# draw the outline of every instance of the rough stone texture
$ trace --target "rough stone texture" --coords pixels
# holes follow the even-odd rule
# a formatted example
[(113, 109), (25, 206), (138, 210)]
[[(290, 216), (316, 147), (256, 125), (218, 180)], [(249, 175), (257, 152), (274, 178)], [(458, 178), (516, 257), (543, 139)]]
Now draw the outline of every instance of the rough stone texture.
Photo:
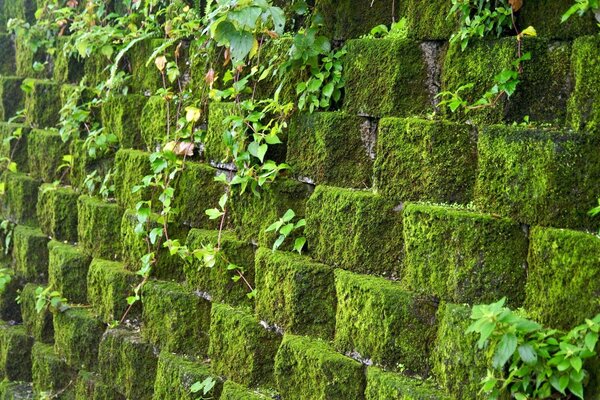
[(418, 0), (405, 0), (400, 3), (400, 16), (406, 17), (407, 23), (407, 32), (409, 37), (418, 40), (448, 40), (454, 32), (458, 31), (459, 23), (458, 18), (448, 16), (452, 3), (446, 0), (436, 0), (425, 2)]
[(73, 398), (73, 384), (76, 377), (73, 371), (67, 366), (65, 362), (56, 355), (52, 346), (37, 342), (33, 345), (32, 352), (32, 372), (34, 393), (38, 396), (43, 392), (57, 393), (61, 391), (61, 399), (69, 400)]
[(33, 345), (33, 338), (27, 335), (25, 327), (21, 325), (12, 326), (4, 322), (0, 322), (0, 377), (10, 381), (20, 381), (27, 382), (31, 381), (31, 349)]
[(78, 375), (75, 390), (75, 400), (125, 400), (125, 397), (101, 381), (97, 375), (81, 370)]
[(129, 149), (119, 149), (115, 156), (115, 165), (116, 169), (114, 178), (115, 188), (115, 195), (119, 206), (126, 208), (135, 209), (137, 202), (150, 200), (151, 189), (141, 189), (134, 192), (134, 187), (142, 185), (143, 178), (148, 175), (152, 175), (150, 158), (150, 154), (142, 151)]
[(81, 369), (88, 370), (96, 366), (100, 340), (105, 329), (105, 325), (98, 320), (90, 311), (83, 309), (70, 309), (63, 312), (56, 313), (53, 320), (54, 324), (55, 340), (55, 351), (58, 356), (64, 358), (67, 364), (76, 369)]
[(60, 165), (64, 164), (63, 157), (69, 153), (69, 144), (62, 141), (59, 131), (34, 129), (28, 134), (27, 145), (29, 168), (32, 177), (39, 179), (45, 182), (51, 182), (64, 179), (69, 169), (60, 169)]
[(22, 173), (5, 172), (0, 176), (4, 185), (4, 194), (0, 196), (2, 215), (6, 217), (15, 223), (27, 225), (36, 225), (37, 221), (36, 210), (36, 206), (40, 182)]
[(588, 13), (584, 16), (574, 15), (565, 23), (561, 23), (562, 15), (575, 3), (569, 0), (531, 0), (524, 2), (517, 18), (517, 23), (523, 28), (530, 26), (535, 27), (538, 36), (545, 38), (556, 39), (574, 39), (580, 36), (591, 35), (597, 32), (597, 23), (594, 18), (592, 13)]
[(43, 282), (47, 280), (48, 272), (48, 250), (47, 248), (48, 238), (38, 229), (20, 225), (15, 227), (13, 235), (13, 247), (14, 269), (17, 275), (29, 282)]
[[(161, 96), (150, 96), (142, 110), (140, 123), (141, 135), (148, 150), (152, 151), (162, 144), (162, 138), (166, 135), (168, 128), (167, 119), (168, 121), (167, 103)], [(171, 121), (169, 128), (175, 128), (175, 121)], [(174, 105), (170, 103), (170, 109), (174, 109)]]
[(574, 80), (574, 88), (573, 93), (569, 100), (567, 112), (568, 114), (568, 121), (574, 129), (579, 129), (585, 132), (600, 133), (600, 95), (597, 89), (600, 84), (600, 62), (597, 61), (600, 57), (600, 39), (597, 35), (579, 38), (573, 42), (572, 63), (572, 72)]
[(24, 383), (18, 382), (2, 381), (0, 384), (0, 399), (5, 400), (29, 400), (34, 398), (33, 389), (31, 383)]
[(21, 86), (23, 79), (15, 76), (0, 76), (0, 120), (5, 121), (15, 116), (18, 111), (24, 109), (24, 95), (21, 89)]
[(77, 217), (77, 200), (79, 196), (75, 190), (69, 187), (60, 187), (50, 184), (46, 184), (41, 186), (38, 193), (37, 208), (37, 216), (41, 230), (48, 236), (58, 240), (70, 242), (76, 242), (78, 238), (77, 227), (78, 218)]
[[(18, 171), (24, 172), (28, 172), (29, 166), (27, 155), (27, 138), (31, 129), (22, 124), (0, 122), (0, 157), (5, 157), (10, 159), (17, 164)], [(0, 114), (0, 120), (2, 119)]]
[(91, 258), (83, 253), (79, 247), (54, 241), (48, 242), (49, 256), (49, 266), (48, 270), (49, 280), (49, 285), (54, 289), (61, 293), (71, 304), (85, 304), (87, 300), (87, 276)]
[(116, 204), (105, 202), (97, 198), (81, 195), (78, 200), (78, 232), (79, 242), (85, 253), (95, 257), (111, 260), (116, 258), (121, 254), (120, 226), (123, 213), (123, 209)]
[(271, 399), (276, 398), (276, 395), (263, 394), (251, 389), (249, 389), (230, 380), (229, 380), (224, 383), (223, 387), (223, 391), (220, 398), (222, 400), (267, 400)]
[(24, 105), (26, 113), (26, 123), (34, 127), (41, 128), (46, 128), (55, 127), (59, 121), (61, 105), (60, 101), (57, 101), (60, 97), (61, 86), (54, 82), (42, 80), (37, 80), (33, 82), (30, 90), (25, 93)]
[[(111, 323), (116, 320), (120, 320), (128, 306), (126, 299), (129, 296), (133, 295), (133, 288), (138, 282), (136, 275), (124, 268), (123, 264), (99, 259), (93, 259), (90, 265), (87, 277), (87, 297), (88, 301), (94, 308), (102, 320), (106, 323)], [(135, 317), (139, 312), (138, 308), (134, 307), (129, 315), (130, 317)]]
[(376, 367), (369, 367), (367, 370), (367, 384), (365, 394), (365, 400), (450, 400), (451, 398), (443, 393), (428, 382), (422, 380), (409, 378), (402, 375), (386, 372)]
[(6, 76), (10, 76), (15, 74), (16, 70), (15, 47), (12, 35), (4, 33), (0, 33), (0, 75)]
[(31, 283), (24, 286), (20, 294), (21, 308), (21, 312), (24, 325), (28, 335), (32, 336), (36, 341), (46, 343), (53, 343), (54, 337), (53, 318), (53, 314), (46, 309), (39, 313), (37, 312), (35, 307), (36, 299), (36, 290), (39, 286)]
[(20, 295), (23, 288), (23, 281), (10, 269), (8, 264), (4, 264), (0, 261), (0, 268), (7, 268), (6, 272), (11, 278), (10, 282), (6, 285), (4, 290), (0, 294), (0, 318), (5, 321), (17, 323), (22, 322), (21, 307), (16, 300), (19, 295)]
[[(237, 108), (236, 103), (226, 102), (211, 102), (208, 107), (208, 127), (204, 141), (203, 140), (204, 148), (203, 155), (204, 159), (212, 163), (218, 163), (230, 161), (232, 156), (227, 146), (233, 144), (233, 139), (230, 135), (226, 136), (226, 131), (231, 128), (225, 122), (227, 118), (235, 115)], [(229, 141), (225, 142), (225, 136)]]
[(117, 95), (110, 98), (103, 103), (101, 114), (102, 122), (106, 132), (114, 134), (119, 140), (120, 145), (124, 148), (142, 148), (143, 144), (141, 135), (140, 122), (142, 115), (142, 110), (146, 103), (146, 97), (141, 95)]

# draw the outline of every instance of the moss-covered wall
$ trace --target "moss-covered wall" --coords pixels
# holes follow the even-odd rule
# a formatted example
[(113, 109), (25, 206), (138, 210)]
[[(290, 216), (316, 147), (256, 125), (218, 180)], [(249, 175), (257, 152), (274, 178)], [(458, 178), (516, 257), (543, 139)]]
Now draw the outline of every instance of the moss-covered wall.
[[(600, 174), (600, 40), (592, 17), (574, 18), (562, 25), (557, 21), (571, 0), (527, 0), (516, 18), (520, 26), (535, 25), (540, 37), (523, 42), (524, 49), (533, 52), (516, 93), (494, 108), (456, 115), (436, 108), (435, 94), (472, 81), (476, 86), (462, 95), (473, 101), (491, 84), (494, 75), (514, 60), (516, 39), (476, 40), (464, 51), (447, 43), (458, 21), (446, 17), (450, 0), (315, 0), (326, 32), (349, 52), (344, 59), (345, 96), (339, 110), (293, 114), (284, 140), (270, 156), (291, 166), (289, 173), (258, 196), (233, 192), (223, 232), (203, 211), (216, 205), (224, 190), (214, 178), (225, 171), (224, 120), (240, 110), (232, 103), (209, 103), (202, 156), (187, 160), (173, 184), (178, 215), (167, 223), (172, 236), (193, 251), (206, 246), (220, 246), (222, 256), (211, 269), (198, 259), (187, 261), (161, 250), (150, 280), (140, 292), (142, 301), (129, 310), (127, 300), (142, 278), (136, 274), (148, 244), (138, 233), (135, 209), (139, 201), (158, 202), (156, 190), (132, 190), (153, 169), (149, 158), (167, 132), (167, 103), (163, 97), (149, 95), (161, 84), (160, 74), (146, 59), (160, 39), (139, 42), (128, 56), (127, 67), (133, 71), (132, 90), (110, 97), (98, 112), (104, 130), (117, 138), (119, 148), (93, 160), (80, 141), (64, 144), (57, 129), (61, 99), (85, 76), (93, 86), (107, 78), (105, 59), (96, 55), (83, 62), (58, 54), (35, 54), (5, 29), (11, 16), (34, 20), (35, 0), (0, 0), (0, 158), (9, 157), (18, 164), (18, 172), (1, 170), (0, 219), (16, 224), (7, 249), (6, 232), (0, 232), (0, 268), (7, 268), (13, 280), (0, 295), (0, 399), (36, 399), (43, 394), (66, 400), (197, 400), (193, 384), (209, 379), (216, 383), (208, 398), (227, 400), (484, 400), (478, 389), (486, 372), (487, 356), (476, 347), (476, 336), (465, 334), (472, 305), (508, 297), (508, 303), (548, 326), (566, 330), (600, 311), (600, 238), (593, 233), (600, 224), (586, 212), (598, 202)], [(307, 247), (303, 255), (271, 250), (275, 236), (264, 230), (290, 208), (306, 220)], [(206, 90), (206, 68), (218, 58), (193, 44), (182, 50), (180, 62), (196, 91)], [(84, 179), (95, 171), (102, 177), (111, 167), (114, 173), (115, 198), (88, 197)], [(73, 307), (63, 312), (35, 311), (38, 287), (59, 291)], [(408, 39), (360, 38), (374, 26), (407, 17)], [(73, 154), (76, 161), (68, 174), (59, 169), (65, 154)], [(50, 59), (53, 72), (33, 70), (32, 61)], [(269, 51), (284, 55), (291, 41), (281, 40)], [(25, 124), (7, 122), (21, 109), (28, 111)], [(259, 95), (271, 95), (275, 85), (270, 82), (258, 86)], [(256, 292), (253, 297), (239, 277), (238, 268)], [(162, 218), (154, 212), (147, 226), (159, 227)], [(19, 89), (25, 78), (34, 78), (26, 94)], [(590, 388), (585, 399), (600, 399)], [(285, 96), (293, 97), (293, 88), (285, 87)]]

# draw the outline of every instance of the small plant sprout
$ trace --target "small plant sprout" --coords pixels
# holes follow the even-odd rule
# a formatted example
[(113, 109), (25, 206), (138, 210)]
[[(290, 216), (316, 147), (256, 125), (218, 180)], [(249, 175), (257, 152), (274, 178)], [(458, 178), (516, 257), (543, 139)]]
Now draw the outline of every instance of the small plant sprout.
[[(289, 208), (282, 218), (269, 226), (264, 232), (272, 232), (279, 233), (279, 236), (273, 244), (273, 251), (279, 249), (286, 239), (294, 232), (306, 226), (306, 219), (300, 219), (294, 223), (293, 221), (296, 216), (295, 212)], [(302, 251), (306, 243), (306, 239), (304, 236), (300, 236), (295, 239), (294, 243), (293, 250), (301, 254)]]

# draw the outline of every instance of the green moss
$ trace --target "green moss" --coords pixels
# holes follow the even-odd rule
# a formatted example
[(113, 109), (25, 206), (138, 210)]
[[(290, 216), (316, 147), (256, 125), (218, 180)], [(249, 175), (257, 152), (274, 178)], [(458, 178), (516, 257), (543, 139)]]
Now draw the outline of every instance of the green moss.
[(24, 104), (26, 115), (26, 123), (34, 127), (41, 128), (48, 128), (57, 126), (59, 122), (61, 105), (60, 96), (61, 85), (55, 82), (41, 80), (37, 80), (32, 83), (31, 88), (25, 94)]
[(433, 374), (438, 382), (454, 399), (474, 399), (482, 400), (488, 397), (480, 393), (481, 381), (487, 374), (488, 358), (483, 350), (479, 350), (477, 344), (478, 336), (473, 334), (465, 334), (466, 329), (470, 326), (470, 308), (462, 305), (443, 304), (439, 307), (438, 316), (438, 327), (437, 338), (432, 351)]
[[(152, 96), (148, 98), (148, 100), (143, 108), (140, 123), (141, 136), (148, 150), (153, 150), (157, 147), (162, 145), (169, 129), (175, 129), (175, 121), (166, 122), (168, 121), (167, 103), (163, 97), (159, 96)], [(170, 104), (171, 111), (174, 111), (174, 105)]]
[(32, 385), (31, 383), (12, 382), (8, 381), (2, 381), (0, 384), (0, 400), (26, 400), (33, 399), (34, 397)]
[(120, 95), (111, 97), (103, 103), (101, 112), (103, 125), (107, 133), (116, 135), (122, 148), (141, 148), (143, 144), (141, 135), (140, 122), (142, 115), (141, 111), (146, 103), (146, 97), (139, 95)]
[(52, 78), (55, 81), (63, 83), (70, 83), (77, 84), (84, 78), (84, 60), (76, 56), (71, 55), (66, 52), (61, 50), (66, 43), (66, 40), (58, 40), (58, 49), (55, 53)]
[(524, 286), (526, 279), (526, 262), (528, 246), (527, 237), (521, 226), (510, 219), (467, 211), (451, 207), (410, 204), (404, 210), (405, 264), (403, 275), (403, 285), (409, 289), (437, 296), (448, 301), (473, 304), (489, 303), (506, 296), (511, 305), (520, 306), (524, 299)]
[(70, 366), (77, 369), (90, 369), (96, 366), (98, 351), (98, 347), (105, 327), (90, 311), (83, 309), (70, 309), (63, 312), (56, 313), (53, 320), (54, 324), (55, 340), (55, 351), (57, 355), (65, 359), (66, 363)]
[(205, 355), (208, 349), (209, 333), (211, 322), (211, 302), (184, 288), (179, 284), (172, 282), (149, 281), (143, 288), (143, 309), (142, 318), (144, 326), (142, 334), (145, 339), (167, 351), (197, 355)]
[(380, 194), (398, 201), (417, 200), (462, 203), (467, 203), (471, 200), (476, 173), (477, 163), (476, 137), (473, 128), (467, 125), (453, 123), (445, 121), (434, 121), (413, 118), (409, 119), (385, 118), (380, 121), (377, 142), (377, 156), (374, 167), (375, 185)]
[(306, 232), (311, 254), (314, 258), (326, 264), (352, 270), (356, 272), (395, 276), (398, 272), (401, 265), (403, 256), (402, 217), (392, 201), (370, 191), (360, 191), (322, 186), (318, 186), (307, 204), (307, 221)]
[(19, 18), (26, 21), (31, 23), (35, 21), (35, 12), (37, 8), (37, 0), (15, 0), (13, 1), (4, 1), (2, 5), (2, 10), (5, 17), (7, 21), (11, 18)]
[(175, 194), (174, 205), (179, 211), (179, 218), (182, 223), (195, 228), (216, 229), (220, 221), (218, 220), (209, 220), (208, 216), (203, 211), (210, 208), (218, 207), (218, 202), (225, 190), (223, 184), (214, 181), (215, 176), (221, 173), (219, 171), (205, 164), (190, 162), (186, 162), (183, 170), (179, 175), (175, 184)]
[(72, 304), (85, 304), (87, 300), (87, 275), (91, 259), (82, 252), (81, 248), (51, 240), (48, 244), (49, 254), (49, 285), (54, 289), (61, 293)]
[[(24, 78), (47, 79), (52, 77), (51, 57), (42, 46), (34, 51), (31, 43), (23, 36), (19, 37), (17, 36), (15, 40), (15, 74), (20, 77)], [(36, 63), (43, 65), (43, 68), (39, 69), (34, 69), (34, 64)]]
[(337, 306), (335, 344), (342, 352), (357, 352), (363, 357), (370, 359), (376, 364), (392, 369), (403, 368), (414, 373), (427, 374), (430, 366), (428, 360), (431, 343), (435, 337), (435, 322), (436, 304), (431, 298), (407, 292), (397, 283), (380, 278), (356, 274), (342, 270), (336, 270), (336, 289), (338, 302)]
[(74, 372), (66, 365), (65, 361), (59, 358), (55, 353), (52, 346), (37, 342), (33, 345), (32, 352), (32, 372), (34, 393), (39, 397), (42, 392), (49, 392), (50, 395), (60, 395), (60, 399), (65, 400), (70, 400), (74, 398), (74, 393), (72, 384), (75, 378)]
[(29, 176), (22, 173), (18, 173), (4, 172), (1, 177), (4, 184), (4, 194), (0, 196), (2, 212), (2, 215), (16, 223), (28, 225), (34, 225), (37, 223), (36, 210), (36, 206), (38, 194), (38, 189), (40, 185), (39, 181)]
[(106, 331), (99, 348), (99, 361), (98, 370), (105, 382), (121, 392), (127, 399), (150, 400), (153, 395), (153, 388), (157, 370), (157, 356), (152, 345), (143, 341), (138, 334), (120, 329), (115, 329)]
[(450, 400), (450, 397), (440, 391), (427, 382), (417, 379), (410, 378), (397, 374), (387, 372), (375, 367), (369, 367), (367, 370), (367, 385), (365, 395), (366, 400)]
[(354, 399), (359, 400), (364, 399), (365, 379), (363, 367), (360, 363), (342, 355), (336, 352), (324, 341), (301, 336), (285, 335), (275, 360), (275, 375), (277, 386), (282, 397), (288, 400), (321, 399)]
[(230, 380), (229, 380), (224, 383), (223, 387), (223, 391), (221, 395), (220, 400), (266, 400), (279, 398), (277, 394), (265, 393), (250, 389), (245, 387)]
[(74, 188), (86, 191), (88, 190), (84, 183), (87, 176), (95, 171), (99, 177), (104, 177), (109, 172), (113, 172), (114, 164), (114, 154), (111, 150), (109, 153), (95, 156), (91, 155), (88, 150), (84, 145), (84, 140), (72, 140), (71, 143), (70, 153), (72, 154), (74, 159), (73, 168), (70, 172), (69, 179)]
[(85, 59), (84, 66), (84, 74), (86, 78), (89, 85), (93, 87), (103, 83), (109, 79), (110, 75), (109, 70), (112, 63), (109, 59), (101, 55), (97, 54), (92, 54), (91, 56)]
[(409, 116), (415, 114), (423, 114), (432, 107), (426, 85), (427, 72), (422, 52), (417, 42), (410, 40), (380, 39), (360, 39), (349, 41), (346, 46), (348, 52), (344, 60), (345, 92), (344, 109), (351, 114), (366, 115), (375, 117), (398, 116)]
[(146, 200), (150, 200), (150, 190), (146, 189), (142, 189), (133, 193), (133, 187), (142, 185), (142, 179), (146, 176), (152, 174), (150, 159), (150, 154), (139, 150), (123, 149), (119, 149), (115, 156), (115, 160), (116, 172), (114, 176), (115, 188), (115, 194), (118, 203), (121, 207), (134, 209), (139, 201)]
[(531, 231), (530, 241), (529, 264), (525, 306), (530, 316), (545, 325), (561, 329), (569, 329), (576, 325), (582, 324), (586, 318), (590, 318), (600, 312), (600, 303), (597, 294), (600, 289), (600, 259), (596, 256), (600, 247), (600, 240), (596, 235), (575, 231), (536, 227)]
[(13, 326), (4, 322), (0, 322), (0, 377), (12, 381), (22, 381), (27, 382), (31, 381), (31, 349), (33, 345), (33, 338), (27, 335), (26, 330), (22, 325)]
[(273, 362), (281, 340), (277, 335), (261, 326), (257, 318), (247, 312), (240, 309), (236, 309), (224, 304), (213, 303), (211, 315), (209, 355), (213, 369), (218, 374), (226, 377), (247, 386), (252, 386), (264, 384), (271, 384), (273, 380)]
[(14, 268), (17, 275), (30, 282), (42, 282), (47, 279), (48, 271), (48, 250), (47, 248), (48, 238), (38, 229), (20, 225), (15, 227), (13, 234), (13, 246)]
[(5, 287), (4, 291), (0, 293), (0, 319), (17, 323), (22, 322), (21, 307), (16, 298), (19, 297), (23, 288), (23, 281), (18, 277), (15, 274), (10, 268), (10, 264), (5, 265), (0, 261), (0, 268), (8, 268), (7, 273), (11, 276), (11, 280)]
[(4, 33), (0, 33), (0, 75), (9, 76), (15, 74), (16, 70), (15, 49), (12, 36), (8, 34)]
[(600, 64), (598, 60), (600, 56), (600, 35), (579, 38), (573, 42), (572, 63), (572, 72), (574, 80), (574, 85), (573, 92), (568, 104), (567, 119), (573, 128), (596, 133), (600, 132), (600, 94), (597, 89), (600, 84)]
[(373, 151), (374, 138), (369, 137), (369, 122), (360, 117), (356, 117), (340, 112), (322, 112), (311, 114), (302, 114), (294, 120), (290, 127), (288, 142), (286, 162), (291, 165), (296, 176), (309, 178), (317, 184), (328, 184), (337, 186), (362, 188), (370, 186), (372, 170), (372, 161), (369, 156)]
[(21, 89), (21, 86), (23, 79), (18, 77), (10, 76), (0, 76), (0, 120), (5, 121), (15, 116), (17, 112), (24, 109), (24, 95)]
[(120, 226), (123, 213), (123, 209), (116, 204), (104, 202), (100, 199), (87, 196), (80, 196), (78, 202), (78, 232), (79, 242), (85, 253), (95, 257), (110, 259), (115, 259), (121, 253)]
[[(437, 0), (424, 3), (419, 0), (408, 0), (400, 3), (400, 17), (404, 16), (407, 20), (407, 29), (409, 37), (419, 40), (447, 40), (458, 30), (459, 24), (457, 18), (448, 18), (452, 3), (446, 0)], [(388, 20), (385, 25), (389, 25)]]
[[(28, 172), (29, 168), (27, 156), (27, 140), (30, 130), (29, 128), (22, 124), (6, 123), (0, 122), (0, 157), (5, 157), (10, 159), (17, 164), (18, 171), (24, 172)], [(0, 112), (0, 120), (1, 118), (1, 110)]]
[(54, 335), (53, 324), (53, 314), (46, 309), (39, 313), (37, 312), (35, 307), (36, 301), (36, 290), (39, 285), (30, 283), (24, 286), (20, 295), (22, 320), (27, 332), (31, 336), (37, 341), (45, 343), (52, 343)]
[(305, 213), (305, 204), (312, 190), (312, 186), (289, 179), (279, 179), (273, 183), (265, 186), (260, 192), (260, 197), (252, 194), (250, 190), (242, 194), (237, 191), (231, 195), (229, 211), (235, 231), (239, 239), (250, 242), (254, 241), (265, 247), (271, 247), (276, 238), (275, 234), (264, 232), (267, 227), (281, 218), (288, 209), (292, 209), (300, 219)]
[(101, 381), (97, 375), (84, 371), (79, 371), (75, 388), (75, 400), (125, 400), (125, 397)]
[(62, 241), (77, 242), (77, 200), (79, 196), (76, 191), (69, 187), (57, 187), (51, 184), (41, 186), (38, 194), (37, 213), (39, 224), (41, 229), (46, 235)]
[(319, 337), (325, 339), (329, 339), (333, 337), (335, 326), (335, 318), (336, 302), (333, 269), (328, 266), (314, 262), (310, 258), (291, 253), (275, 252), (265, 248), (261, 248), (257, 251), (256, 262), (256, 286), (257, 290), (256, 307), (256, 313), (263, 320), (270, 324), (274, 324), (289, 333)]
[(154, 94), (158, 89), (163, 87), (163, 84), (160, 71), (157, 68), (153, 59), (148, 63), (150, 57), (156, 49), (164, 43), (164, 39), (147, 39), (135, 44), (128, 53), (128, 59), (131, 66), (132, 78), (130, 84), (134, 93), (141, 94)]
[(597, 182), (600, 177), (600, 161), (594, 149), (598, 146), (597, 139), (585, 134), (567, 133), (559, 131), (547, 131), (505, 126), (493, 126), (484, 129), (479, 136), (479, 170), (475, 191), (475, 204), (483, 210), (509, 216), (520, 222), (535, 225), (578, 228), (585, 227), (595, 227), (596, 223), (591, 222), (586, 212), (597, 204)]
[(577, 14), (573, 16), (565, 23), (561, 23), (562, 15), (572, 6), (574, 2), (570, 0), (530, 0), (524, 3), (518, 14), (517, 23), (520, 27), (524, 28), (530, 26), (535, 27), (538, 36), (545, 38), (556, 39), (573, 39), (579, 36), (595, 34), (597, 31), (596, 23), (591, 12), (582, 17)]
[(190, 390), (192, 385), (197, 382), (202, 382), (209, 377), (213, 378), (217, 382), (213, 389), (207, 396), (223, 399), (220, 396), (222, 385), (220, 378), (212, 373), (208, 365), (203, 362), (172, 354), (167, 351), (162, 351), (159, 357), (153, 397), (154, 400), (170, 399), (173, 400), (197, 400), (199, 394), (192, 394)]
[[(121, 318), (128, 306), (126, 298), (133, 294), (134, 285), (138, 282), (135, 274), (125, 269), (123, 264), (99, 259), (93, 259), (90, 265), (87, 277), (87, 297), (88, 301), (101, 318), (103, 322), (110, 323)], [(128, 316), (132, 318), (139, 314), (138, 308), (134, 307)]]
[(45, 182), (52, 182), (60, 179), (65, 174), (65, 170), (60, 170), (59, 167), (63, 162), (63, 156), (69, 153), (69, 144), (63, 141), (58, 131), (33, 129), (29, 134), (27, 141), (27, 148), (29, 165), (29, 169), (32, 176)]
[(226, 269), (231, 263), (242, 269), (245, 279), (254, 287), (254, 249), (251, 244), (238, 240), (233, 233), (224, 230), (219, 236), (219, 231), (192, 229), (189, 234), (186, 243), (191, 250), (200, 249), (204, 246), (211, 246), (217, 248), (220, 236), (220, 251), (223, 257), (218, 257), (214, 267), (209, 268), (200, 260), (194, 260), (189, 263), (185, 263), (183, 267), (187, 285), (193, 289), (208, 293), (213, 301), (224, 302), (234, 305), (246, 305), (251, 306), (252, 302), (248, 297), (249, 290), (241, 280), (235, 281), (239, 275), (234, 271)]
[[(211, 102), (208, 107), (208, 126), (204, 143), (204, 159), (213, 163), (219, 163), (231, 160), (232, 156), (225, 141), (225, 132), (231, 129), (229, 125), (225, 123), (226, 118), (233, 116), (238, 112), (236, 104), (232, 102)], [(231, 145), (234, 143), (228, 143)]]

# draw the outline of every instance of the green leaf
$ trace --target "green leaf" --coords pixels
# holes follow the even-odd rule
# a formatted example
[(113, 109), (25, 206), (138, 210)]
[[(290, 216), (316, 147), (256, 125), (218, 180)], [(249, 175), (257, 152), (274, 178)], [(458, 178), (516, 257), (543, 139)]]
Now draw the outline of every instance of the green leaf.
[(581, 382), (570, 381), (568, 388), (574, 395), (583, 400), (584, 398), (583, 386)]
[(288, 209), (282, 218), (282, 219), (284, 222), (288, 222), (292, 220), (295, 216), (295, 212), (291, 209)]
[(532, 346), (528, 344), (525, 344), (518, 347), (518, 351), (521, 358), (524, 363), (531, 365), (535, 364), (537, 362), (538, 358), (536, 353)]
[(287, 237), (292, 232), (294, 228), (294, 224), (292, 223), (288, 223), (280, 229), (280, 233), (285, 236)]
[(273, 246), (273, 251), (277, 250), (283, 243), (286, 237), (284, 235), (280, 235), (276, 241), (275, 242)]
[(517, 347), (517, 338), (515, 334), (511, 333), (505, 333), (502, 337), (498, 345), (495, 353), (493, 359), (493, 367), (497, 369), (501, 369), (511, 357), (514, 353)]
[(293, 250), (299, 252), (297, 253), (301, 254), (303, 248), (306, 242), (306, 238), (304, 237), (299, 237), (297, 238), (296, 238), (294, 243)]
[(581, 371), (583, 362), (582, 362), (581, 358), (577, 357), (574, 357), (570, 359), (570, 363), (574, 370), (578, 372)]
[(213, 209), (207, 209), (205, 212), (206, 215), (212, 220), (220, 218), (224, 213), (221, 211), (215, 208)]
[(597, 332), (588, 332), (585, 337), (585, 347), (591, 351), (594, 351), (598, 341), (599, 336)]

